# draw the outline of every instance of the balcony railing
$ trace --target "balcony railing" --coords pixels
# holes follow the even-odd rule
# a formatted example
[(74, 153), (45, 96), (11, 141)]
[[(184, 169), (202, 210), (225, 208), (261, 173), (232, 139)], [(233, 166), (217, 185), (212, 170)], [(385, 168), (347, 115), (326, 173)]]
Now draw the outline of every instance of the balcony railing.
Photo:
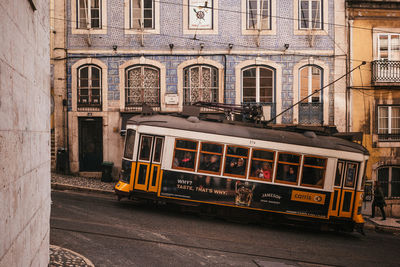
[(384, 85), (389, 85), (395, 83), (399, 83), (400, 85), (400, 61), (384, 60), (377, 60), (372, 62), (372, 82), (377, 85), (381, 84)]
[(318, 125), (323, 124), (323, 107), (322, 103), (300, 103), (299, 106), (299, 124), (305, 124)]
[(389, 142), (393, 141), (398, 142), (400, 141), (400, 134), (378, 134), (378, 137), (379, 141), (385, 141)]

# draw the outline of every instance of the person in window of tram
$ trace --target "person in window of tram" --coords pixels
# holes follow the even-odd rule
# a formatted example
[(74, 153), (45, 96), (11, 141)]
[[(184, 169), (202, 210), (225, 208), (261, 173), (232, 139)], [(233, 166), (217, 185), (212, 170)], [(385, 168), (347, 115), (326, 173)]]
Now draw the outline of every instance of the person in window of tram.
[(263, 162), (262, 166), (261, 168), (257, 170), (257, 174), (258, 178), (262, 178), (267, 180), (271, 180), (271, 176), (272, 172), (270, 165), (268, 162)]
[(185, 152), (184, 156), (180, 161), (179, 166), (181, 167), (188, 168), (192, 168), (194, 167), (192, 155), (190, 152)]
[(384, 198), (384, 194), (380, 186), (380, 185), (379, 181), (376, 181), (374, 187), (374, 198), (372, 204), (372, 216), (370, 217), (374, 218), (375, 216), (375, 209), (377, 206), (380, 210), (382, 214), (382, 220), (386, 220), (386, 215), (384, 210), (384, 206), (386, 206), (385, 200)]
[(290, 165), (286, 174), (286, 180), (288, 181), (295, 182), (297, 177), (297, 175), (293, 167), (291, 166)]
[(219, 160), (218, 156), (216, 155), (212, 155), (210, 158), (210, 160), (208, 166), (206, 166), (206, 170), (213, 172), (218, 172), (220, 167)]
[(230, 173), (239, 175), (243, 175), (245, 170), (244, 160), (243, 158), (239, 158), (236, 162), (236, 160), (232, 160), (230, 164)]

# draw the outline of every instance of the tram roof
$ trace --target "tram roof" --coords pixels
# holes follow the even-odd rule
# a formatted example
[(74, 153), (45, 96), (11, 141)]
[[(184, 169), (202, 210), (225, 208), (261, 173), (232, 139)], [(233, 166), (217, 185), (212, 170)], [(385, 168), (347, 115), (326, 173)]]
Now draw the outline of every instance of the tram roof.
[(194, 122), (183, 117), (167, 115), (156, 115), (146, 116), (139, 115), (131, 117), (128, 121), (128, 124), (147, 125), (167, 128), (176, 129), (222, 135), (266, 141), (298, 145), (345, 151), (369, 155), (368, 150), (361, 145), (338, 137), (321, 135), (309, 135), (301, 133), (282, 130), (261, 128), (247, 126), (228, 123), (224, 123), (200, 120)]

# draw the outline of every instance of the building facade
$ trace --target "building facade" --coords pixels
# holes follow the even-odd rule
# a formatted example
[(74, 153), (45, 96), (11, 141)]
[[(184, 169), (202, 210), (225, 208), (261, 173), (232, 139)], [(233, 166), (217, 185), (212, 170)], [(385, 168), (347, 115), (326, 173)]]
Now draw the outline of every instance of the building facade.
[(0, 133), (0, 266), (48, 266), (49, 259), (50, 209), (50, 127), (49, 123), (50, 111), (49, 23), (49, 12), (48, 1), (15, 0), (0, 2)]
[[(350, 67), (355, 67), (362, 61), (367, 61), (366, 65), (352, 73), (349, 81), (348, 94), (350, 131), (364, 132), (363, 143), (371, 153), (366, 173), (369, 180), (380, 182), (387, 199), (387, 214), (394, 216), (400, 216), (400, 1), (364, 1), (346, 0), (348, 18)], [(371, 202), (366, 202), (367, 207)]]
[(65, 85), (66, 115), (64, 131), (68, 137), (64, 147), (68, 149), (71, 172), (93, 173), (100, 170), (101, 161), (110, 161), (114, 163), (116, 173), (119, 167), (124, 139), (121, 135), (126, 118), (141, 111), (142, 103), (149, 105), (156, 111), (163, 113), (180, 112), (183, 106), (199, 101), (232, 104), (256, 103), (262, 106), (265, 119), (271, 119), (293, 104), (301, 100), (300, 104), (276, 118), (275, 124), (338, 125), (340, 130), (344, 128), (344, 111), (339, 108), (344, 102), (345, 80), (330, 84), (346, 72), (346, 41), (345, 28), (336, 26), (345, 22), (343, 1), (323, 0), (243, 0), (239, 1), (219, 0), (172, 0), (166, 1), (144, 0), (68, 0), (65, 4), (65, 55), (59, 55), (56, 63), (65, 67)]

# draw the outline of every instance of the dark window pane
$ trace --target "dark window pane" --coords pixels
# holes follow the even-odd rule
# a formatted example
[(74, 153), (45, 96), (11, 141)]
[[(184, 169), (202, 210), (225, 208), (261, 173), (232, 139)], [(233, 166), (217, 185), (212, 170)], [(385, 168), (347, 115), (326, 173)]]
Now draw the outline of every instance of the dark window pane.
[(291, 154), (280, 153), (279, 156), (279, 161), (294, 163), (299, 163), (300, 161), (300, 156)]
[(217, 153), (222, 153), (222, 145), (215, 144), (209, 143), (202, 143), (202, 145), (201, 150), (203, 151)]
[(88, 78), (89, 69), (88, 67), (84, 67), (80, 69), (80, 78), (83, 79), (88, 79), (89, 77)]
[(389, 184), (388, 185), (389, 179), (389, 168), (387, 167), (382, 168), (378, 169), (378, 181), (379, 181), (384, 194), (387, 198), (388, 194)]
[(253, 152), (253, 158), (264, 159), (269, 160), (273, 160), (274, 158), (274, 152), (262, 150), (258, 150), (254, 149)]
[(152, 4), (153, 0), (144, 0), (144, 8), (152, 8)]
[(306, 156), (304, 159), (304, 165), (309, 165), (316, 166), (325, 167), (326, 159), (321, 158), (309, 157)]
[(333, 211), (337, 210), (338, 194), (338, 192), (340, 191), (336, 190), (335, 189), (334, 194), (332, 209)]
[(228, 146), (227, 153), (227, 154), (232, 155), (234, 155), (246, 157), (248, 156), (248, 149), (246, 148), (230, 146)]
[(152, 143), (152, 137), (148, 136), (143, 136), (141, 142), (139, 158), (141, 160), (149, 161), (150, 159), (150, 154)]
[(154, 152), (153, 161), (159, 163), (161, 161), (161, 157), (162, 149), (163, 139), (161, 138), (156, 138), (155, 150)]
[(293, 183), (295, 183), (297, 182), (298, 170), (298, 166), (294, 165), (285, 164), (279, 163), (278, 166), (277, 171), (277, 175), (276, 179), (282, 181)]
[(177, 148), (181, 148), (188, 149), (197, 150), (197, 142), (185, 140), (177, 140), (176, 142), (176, 146)]
[(345, 192), (344, 195), (342, 210), (342, 211), (347, 212), (351, 211), (350, 210), (351, 204), (351, 200), (353, 192)]
[(335, 179), (334, 185), (336, 186), (340, 186), (341, 185), (341, 181), (343, 170), (344, 163), (342, 162), (338, 162), (337, 167), (337, 169)]
[(128, 129), (126, 134), (125, 145), (124, 154), (124, 158), (132, 159), (133, 158), (133, 154), (135, 137), (135, 131), (131, 129)]
[(147, 168), (148, 166), (144, 164), (141, 164), (139, 168), (138, 178), (137, 183), (139, 184), (143, 184), (141, 185), (145, 184), (147, 172)]
[(320, 169), (309, 167), (303, 167), (303, 170), (301, 184), (303, 185), (307, 185), (320, 186), (322, 187), (324, 179), (325, 171), (325, 169)]
[(157, 176), (158, 171), (159, 167), (158, 166), (154, 166), (153, 172), (151, 185), (152, 187), (156, 186)]

